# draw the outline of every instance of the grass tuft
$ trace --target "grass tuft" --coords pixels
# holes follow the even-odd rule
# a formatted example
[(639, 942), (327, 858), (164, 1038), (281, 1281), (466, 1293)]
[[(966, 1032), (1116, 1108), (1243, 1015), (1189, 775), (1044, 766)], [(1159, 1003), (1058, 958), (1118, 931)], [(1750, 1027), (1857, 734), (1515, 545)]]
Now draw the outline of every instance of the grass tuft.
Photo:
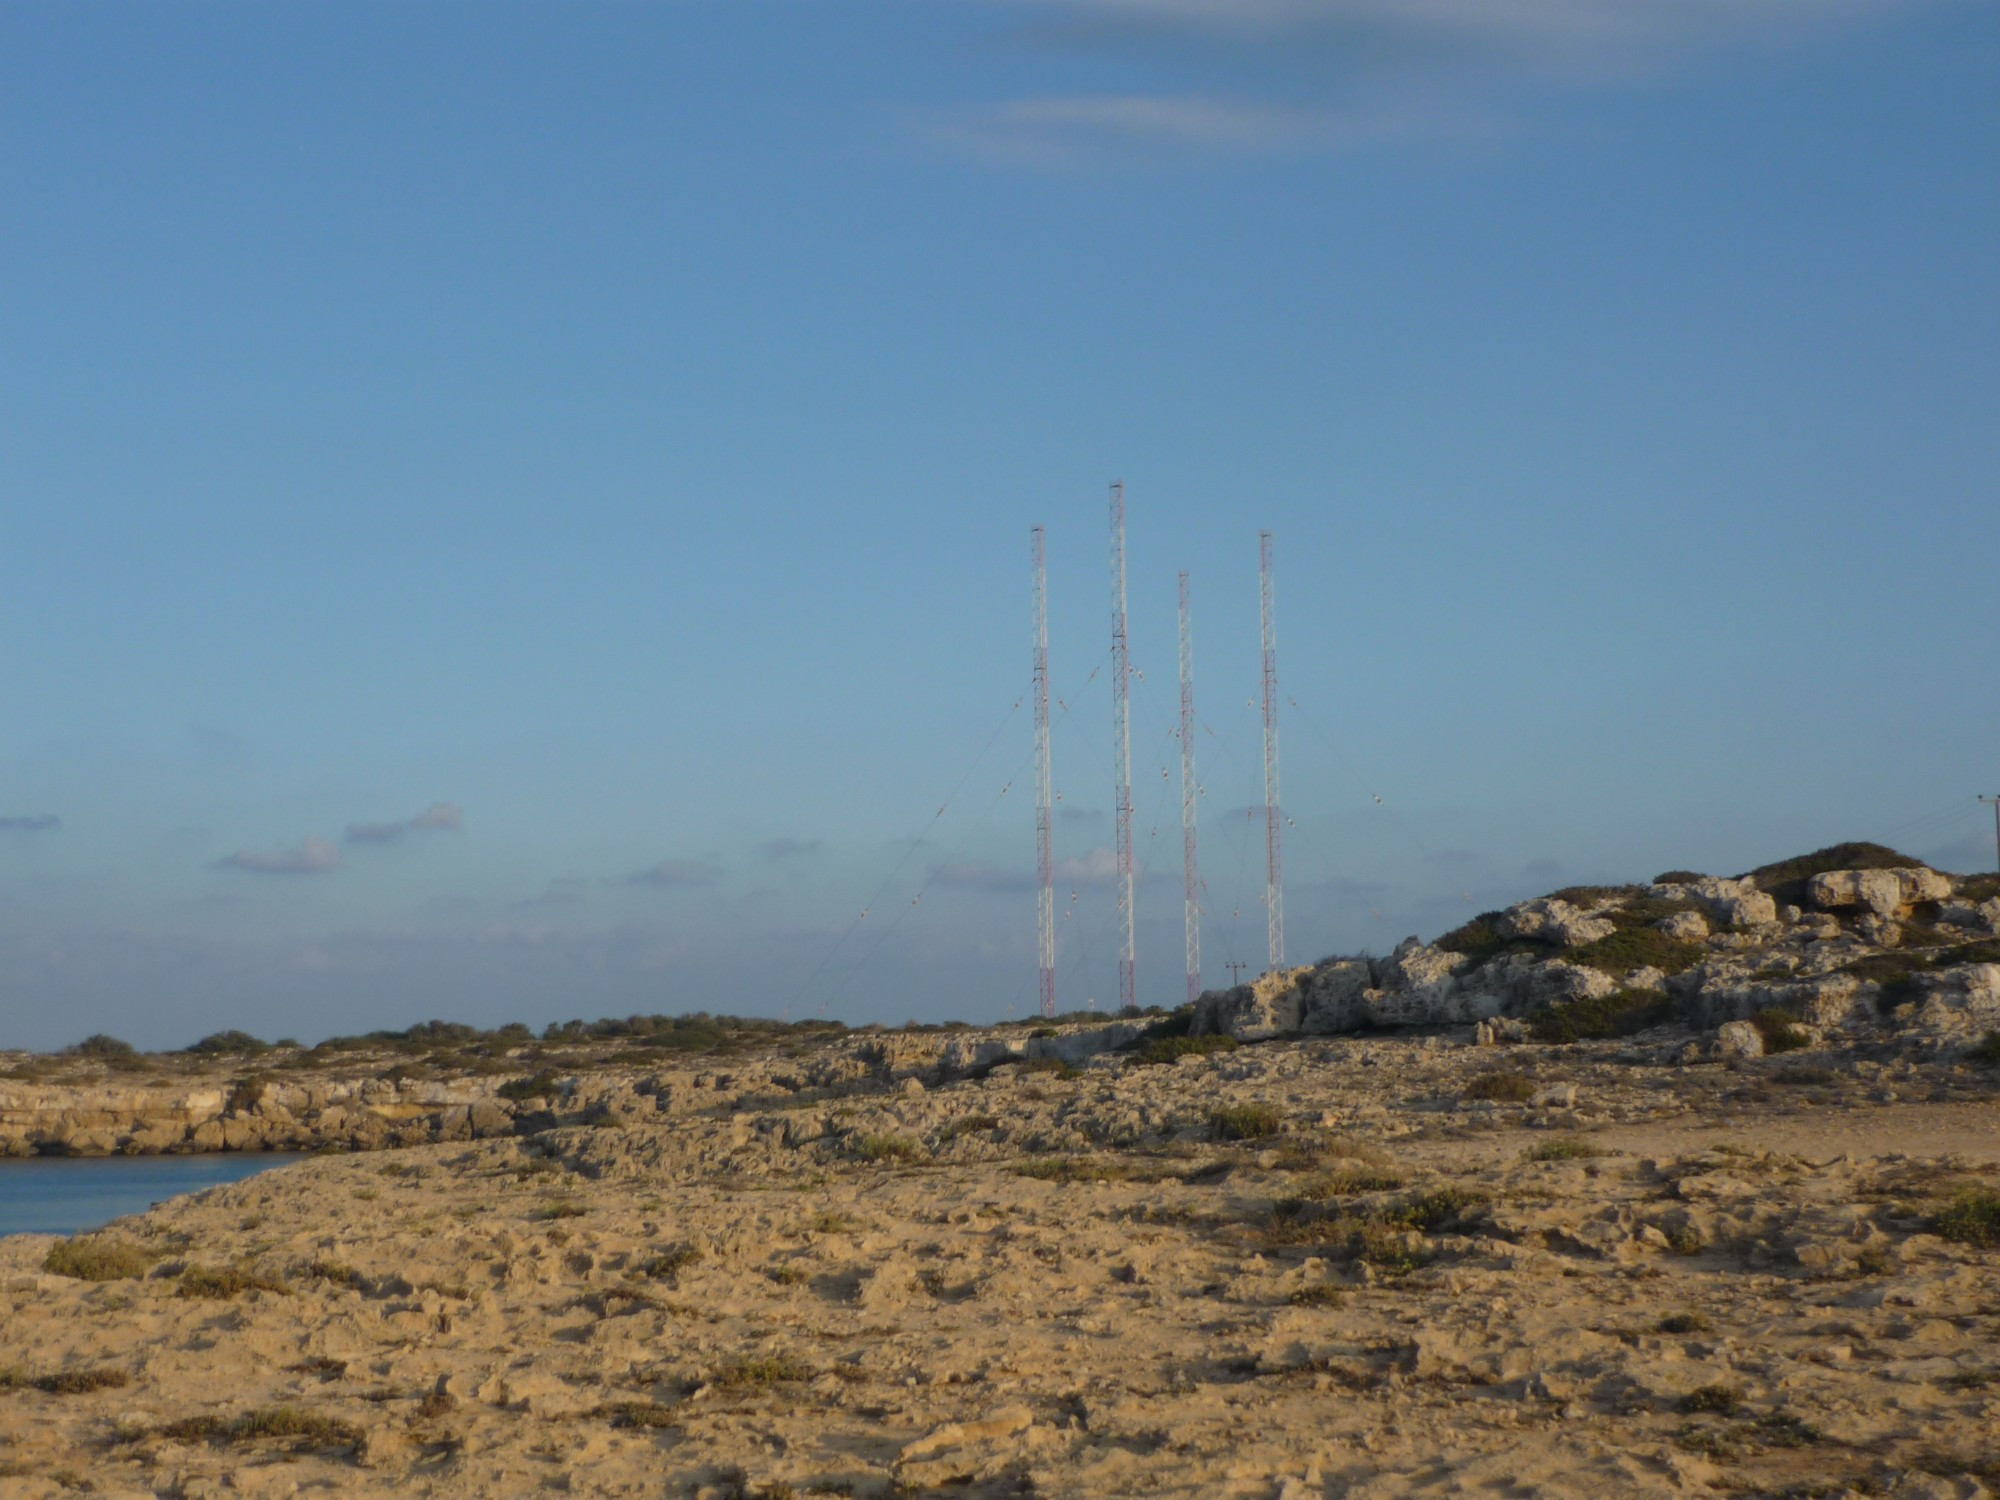
[(849, 1145), (854, 1154), (862, 1160), (873, 1162), (916, 1162), (924, 1160), (927, 1154), (921, 1144), (910, 1137), (888, 1133), (861, 1133), (849, 1138)]
[(1216, 1141), (1261, 1140), (1276, 1136), (1281, 1130), (1284, 1115), (1275, 1107), (1261, 1102), (1217, 1108), (1210, 1113), (1208, 1122), (1212, 1136)]
[(1535, 1092), (1535, 1082), (1526, 1075), (1516, 1071), (1491, 1071), (1471, 1079), (1460, 1092), (1463, 1099), (1519, 1103), (1529, 1100)]
[(811, 1379), (814, 1373), (811, 1367), (791, 1357), (782, 1355), (730, 1361), (719, 1367), (711, 1377), (710, 1383), (724, 1389), (755, 1389), (780, 1384), (801, 1382)]
[(1698, 1388), (1682, 1396), (1677, 1404), (1680, 1411), (1691, 1414), (1706, 1413), (1726, 1416), (1735, 1414), (1741, 1408), (1743, 1397), (1742, 1389), (1722, 1384), (1710, 1384)]
[(137, 1277), (144, 1273), (155, 1257), (135, 1244), (106, 1236), (91, 1235), (69, 1239), (52, 1246), (43, 1263), (44, 1270), (52, 1274), (97, 1282)]
[(290, 1295), (292, 1288), (282, 1279), (260, 1272), (246, 1264), (240, 1263), (221, 1267), (189, 1266), (181, 1273), (176, 1296), (191, 1299), (226, 1300), (248, 1291), (269, 1292), (280, 1295)]

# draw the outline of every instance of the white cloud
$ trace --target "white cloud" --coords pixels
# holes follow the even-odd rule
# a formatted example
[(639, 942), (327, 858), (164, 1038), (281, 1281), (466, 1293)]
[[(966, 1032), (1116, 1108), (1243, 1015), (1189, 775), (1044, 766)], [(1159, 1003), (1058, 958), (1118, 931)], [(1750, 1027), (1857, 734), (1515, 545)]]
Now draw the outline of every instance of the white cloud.
[(463, 826), (462, 809), (455, 803), (437, 802), (412, 817), (386, 823), (358, 823), (349, 825), (345, 834), (347, 843), (384, 844), (398, 842), (412, 832), (427, 831), (460, 831)]
[(217, 866), (262, 874), (284, 875), (324, 873), (340, 868), (341, 852), (338, 846), (324, 838), (308, 837), (299, 845), (260, 851), (240, 850), (219, 861)]

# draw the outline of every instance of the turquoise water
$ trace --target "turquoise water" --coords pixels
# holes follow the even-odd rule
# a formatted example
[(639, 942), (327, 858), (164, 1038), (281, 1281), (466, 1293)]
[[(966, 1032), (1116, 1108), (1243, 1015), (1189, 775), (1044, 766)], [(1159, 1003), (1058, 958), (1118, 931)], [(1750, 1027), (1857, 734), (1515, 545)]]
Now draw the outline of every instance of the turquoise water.
[(144, 1211), (163, 1199), (240, 1179), (300, 1159), (295, 1153), (228, 1153), (166, 1156), (0, 1159), (0, 1235), (28, 1232), (73, 1233), (98, 1227), (121, 1216)]

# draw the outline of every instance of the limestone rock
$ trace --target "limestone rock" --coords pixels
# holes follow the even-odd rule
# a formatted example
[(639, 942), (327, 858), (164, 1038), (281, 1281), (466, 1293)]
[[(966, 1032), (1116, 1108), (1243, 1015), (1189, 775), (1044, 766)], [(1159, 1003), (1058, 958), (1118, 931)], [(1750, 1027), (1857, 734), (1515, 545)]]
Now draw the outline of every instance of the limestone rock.
[(1919, 902), (1941, 902), (1952, 896), (1951, 878), (1929, 868), (1831, 871), (1812, 876), (1808, 884), (1808, 899), (1820, 911), (1863, 907), (1880, 917), (1891, 918), (1906, 914), (1909, 907)]
[(1532, 939), (1564, 947), (1580, 946), (1609, 936), (1617, 929), (1608, 919), (1592, 915), (1564, 900), (1556, 898), (1542, 898), (1519, 904), (1501, 915), (1495, 925), (1504, 936)]
[(1719, 1030), (1715, 1044), (1715, 1054), (1719, 1060), (1743, 1060), (1763, 1057), (1765, 1050), (1762, 1036), (1755, 1026), (1746, 1021), (1733, 1021), (1724, 1024)]
[(1705, 877), (1684, 887), (1686, 894), (1704, 905), (1713, 919), (1725, 925), (1744, 927), (1755, 927), (1775, 923), (1778, 918), (1776, 901), (1748, 878), (1736, 879)]
[(1701, 942), (1710, 935), (1710, 922), (1700, 912), (1686, 911), (1674, 913), (1654, 924), (1657, 929), (1669, 938), (1684, 942)]

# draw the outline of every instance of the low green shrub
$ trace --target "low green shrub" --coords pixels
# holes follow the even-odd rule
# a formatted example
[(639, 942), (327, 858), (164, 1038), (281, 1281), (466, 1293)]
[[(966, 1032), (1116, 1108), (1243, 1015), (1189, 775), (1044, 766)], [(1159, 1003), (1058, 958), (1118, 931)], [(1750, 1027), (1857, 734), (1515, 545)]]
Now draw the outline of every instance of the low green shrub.
[(1969, 1061), (1982, 1064), (2000, 1064), (2000, 1031), (1988, 1031), (1980, 1041), (1968, 1049), (1966, 1056)]
[(862, 1160), (873, 1162), (917, 1162), (925, 1159), (927, 1154), (921, 1144), (910, 1137), (887, 1133), (860, 1133), (849, 1138), (850, 1150)]
[(1275, 1107), (1261, 1102), (1221, 1107), (1210, 1112), (1208, 1121), (1212, 1137), (1219, 1141), (1246, 1141), (1267, 1139), (1278, 1135), (1283, 1125), (1283, 1114)]
[(258, 1055), (272, 1050), (272, 1045), (244, 1031), (232, 1029), (209, 1034), (184, 1049), (186, 1053), (205, 1056)]
[(88, 1235), (62, 1241), (51, 1247), (43, 1261), (43, 1269), (49, 1273), (94, 1282), (132, 1278), (142, 1275), (155, 1259), (150, 1253), (134, 1244), (108, 1236)]
[(1240, 1045), (1235, 1038), (1225, 1035), (1206, 1035), (1202, 1036), (1172, 1035), (1146, 1038), (1131, 1046), (1131, 1054), (1136, 1064), (1153, 1066), (1170, 1064), (1185, 1056), (1205, 1056), (1234, 1050)]
[(1570, 962), (1618, 977), (1638, 968), (1649, 967), (1669, 976), (1680, 973), (1700, 962), (1706, 951), (1698, 944), (1680, 941), (1651, 926), (1632, 926), (1619, 929), (1608, 936), (1573, 948), (1565, 955)]
[(560, 1091), (560, 1079), (554, 1072), (543, 1070), (529, 1076), (512, 1079), (495, 1090), (496, 1096), (517, 1102), (555, 1097)]
[(280, 1278), (261, 1272), (246, 1264), (239, 1263), (220, 1267), (190, 1265), (181, 1274), (177, 1288), (178, 1297), (193, 1299), (226, 1300), (249, 1291), (260, 1291), (289, 1296), (292, 1288)]
[(1516, 1071), (1491, 1071), (1475, 1077), (1467, 1082), (1459, 1094), (1462, 1099), (1517, 1103), (1525, 1102), (1532, 1097), (1536, 1089), (1534, 1081), (1526, 1075)]
[(730, 1361), (719, 1367), (710, 1377), (710, 1383), (722, 1389), (748, 1389), (810, 1380), (815, 1373), (811, 1367), (792, 1357), (780, 1355)]
[(1625, 989), (1602, 997), (1576, 1000), (1540, 1011), (1527, 1018), (1529, 1033), (1540, 1042), (1561, 1045), (1578, 1041), (1622, 1037), (1672, 1020), (1680, 1013), (1676, 1003), (1658, 991)]
[(1932, 1217), (1930, 1227), (1933, 1233), (1944, 1239), (1982, 1249), (2000, 1247), (2000, 1193), (1984, 1188), (1965, 1188), (1956, 1194), (1949, 1203)]
[(1677, 1407), (1684, 1413), (1704, 1413), (1720, 1415), (1733, 1415), (1741, 1408), (1744, 1393), (1738, 1388), (1722, 1384), (1710, 1384), (1698, 1388), (1681, 1397)]
[(1782, 1009), (1768, 1008), (1755, 1013), (1750, 1022), (1760, 1034), (1766, 1054), (1776, 1054), (1797, 1050), (1809, 1044), (1810, 1036), (1798, 1025), (1796, 1016)]

